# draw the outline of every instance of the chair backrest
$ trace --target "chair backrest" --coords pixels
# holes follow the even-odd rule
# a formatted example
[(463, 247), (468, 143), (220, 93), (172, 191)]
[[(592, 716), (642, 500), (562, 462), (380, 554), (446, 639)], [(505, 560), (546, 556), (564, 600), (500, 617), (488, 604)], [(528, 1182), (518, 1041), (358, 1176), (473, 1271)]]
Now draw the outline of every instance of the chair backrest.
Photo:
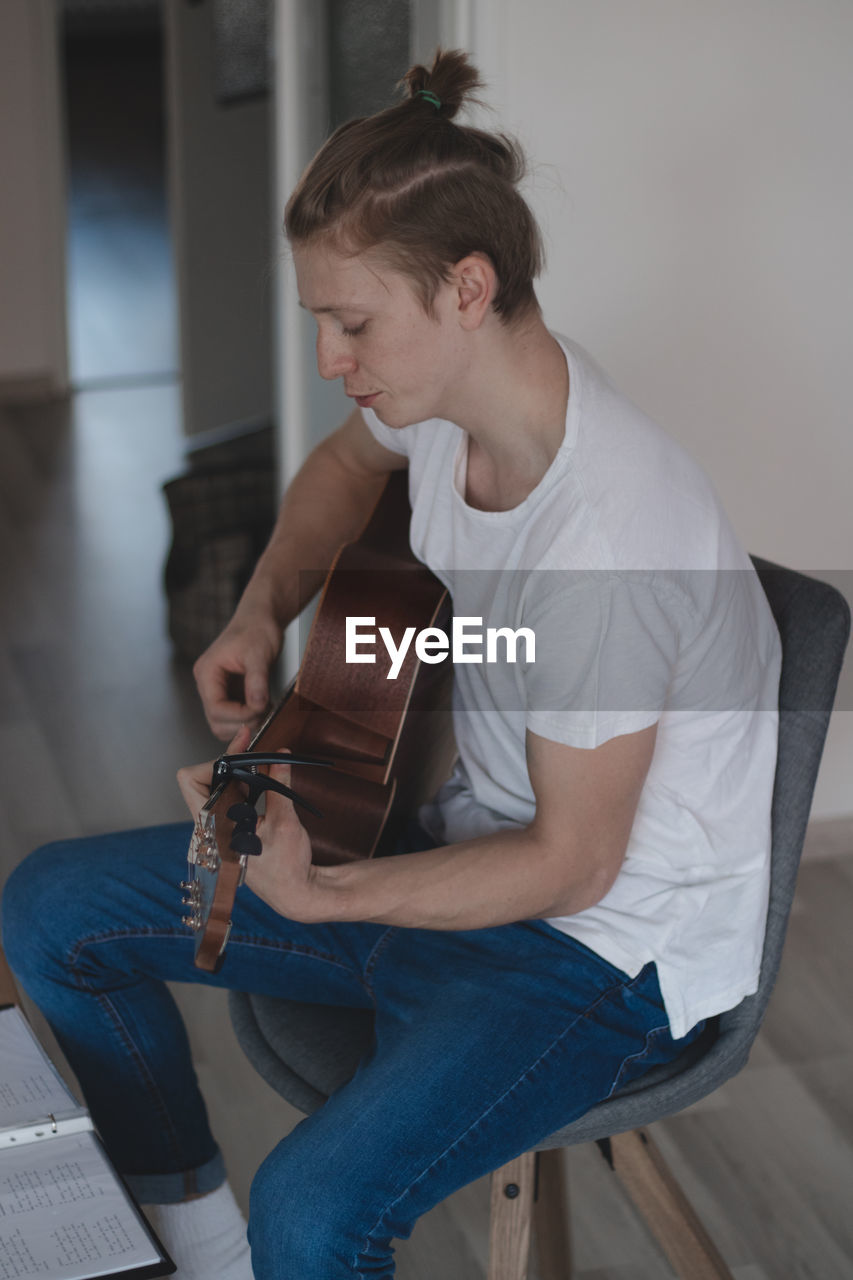
[[(779, 740), (772, 809), (772, 862), (770, 901), (759, 991), (710, 1023), (705, 1032), (676, 1062), (654, 1069), (540, 1145), (544, 1147), (571, 1145), (630, 1129), (678, 1111), (710, 1092), (743, 1067), (760, 1025), (777, 976), (816, 779), (837, 684), (850, 631), (850, 607), (836, 588), (787, 568), (752, 557), (778, 627), (782, 645)], [(333, 1088), (348, 1079), (369, 1040), (370, 1018), (359, 1010), (339, 1010), (231, 993), (231, 1012), (238, 1038), (257, 1069), (272, 1086), (306, 1112), (316, 1108)]]
[(820, 760), (851, 625), (850, 605), (835, 587), (760, 558), (752, 557), (780, 634), (782, 649), (779, 701), (779, 738), (772, 807), (772, 857), (769, 907), (758, 992), (711, 1022), (705, 1032), (678, 1060), (653, 1069), (547, 1141), (546, 1146), (569, 1145), (637, 1127), (676, 1112), (707, 1095), (745, 1065), (777, 977)]
[(757, 1032), (777, 976), (821, 757), (851, 626), (851, 609), (841, 593), (830, 585), (753, 556), (753, 561), (781, 634), (783, 652), (779, 705), (780, 709), (779, 747), (772, 807), (773, 846), (770, 897), (759, 991), (744, 1003), (749, 1020)]

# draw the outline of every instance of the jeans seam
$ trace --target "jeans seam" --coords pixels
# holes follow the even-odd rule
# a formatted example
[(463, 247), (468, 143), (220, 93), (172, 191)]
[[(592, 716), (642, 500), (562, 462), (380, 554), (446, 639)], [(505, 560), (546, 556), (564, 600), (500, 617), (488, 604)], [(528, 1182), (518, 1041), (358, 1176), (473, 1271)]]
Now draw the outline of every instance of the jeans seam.
[[(71, 951), (65, 955), (69, 967), (73, 968), (81, 951), (88, 946), (120, 939), (167, 938), (185, 939), (187, 935), (180, 929), (148, 928), (138, 929), (112, 929), (101, 933), (91, 934), (77, 940)], [(268, 939), (261, 935), (249, 935), (233, 934), (230, 943), (252, 947), (258, 947), (316, 958), (337, 966), (349, 972), (358, 972), (339, 957), (310, 947)]]
[(232, 934), (228, 946), (236, 945), (269, 949), (280, 952), (292, 954), (320, 960), (325, 963), (341, 969), (346, 974), (353, 977), (373, 1000), (372, 988), (355, 966), (332, 954), (299, 944), (292, 944), (266, 940), (262, 935), (243, 936)]
[[(78, 988), (93, 997), (124, 1049), (162, 1123), (164, 1135), (171, 1148), (174, 1162), (180, 1161), (180, 1148), (176, 1131), (163, 1097), (139, 1048), (118, 1009), (108, 993), (98, 991), (78, 968), (80, 959), (85, 949), (124, 939), (161, 937), (181, 940), (185, 935), (177, 928), (157, 928), (145, 927), (132, 929), (112, 929), (78, 938), (66, 954), (66, 964)], [(336, 964), (350, 972), (355, 972), (340, 961), (308, 948), (276, 946), (278, 950), (309, 954), (328, 963)]]
[(643, 1047), (640, 1051), (624, 1059), (617, 1075), (610, 1090), (606, 1096), (608, 1100), (619, 1087), (627, 1067), (636, 1065), (649, 1055), (652, 1045), (652, 1038), (660, 1032), (669, 1029), (669, 1025), (666, 1023), (649, 1029), (646, 1034)]
[(175, 1128), (170, 1117), (161, 1093), (149, 1070), (144, 1056), (140, 1053), (121, 1016), (111, 1000), (105, 995), (94, 992), (86, 988), (113, 1021), (114, 1028), (118, 1033), (144, 1084), (150, 1098), (161, 1116), (175, 1160), (180, 1159), (180, 1148)]
[[(429, 1173), (452, 1153), (468, 1135), (477, 1129), (490, 1114), (509, 1098), (571, 1032), (578, 1024), (585, 1020), (606, 1000), (616, 991), (631, 985), (631, 980), (618, 982), (609, 987), (571, 1021), (560, 1033), (499, 1097), (440, 1153), (431, 1162), (399, 1195), (385, 1205), (376, 1221), (364, 1237), (365, 1244), (369, 1244), (386, 1217)], [(354, 1273), (363, 1280), (367, 1280), (359, 1265), (359, 1255), (354, 1255), (352, 1260)]]
[[(129, 939), (161, 938), (182, 940), (187, 936), (183, 928), (148, 927), (128, 929), (114, 928), (75, 939), (74, 944), (66, 949), (65, 964), (78, 989), (93, 997), (109, 1025), (121, 1044), (155, 1110), (159, 1114), (165, 1139), (171, 1148), (173, 1161), (177, 1164), (182, 1156), (178, 1136), (162, 1094), (153, 1077), (146, 1060), (109, 993), (99, 991), (79, 968), (81, 957), (87, 948), (95, 948), (104, 943)], [(362, 981), (356, 970), (339, 959), (311, 948), (273, 943), (275, 950), (307, 955), (339, 967)], [(258, 938), (254, 940), (239, 940), (241, 945), (257, 946), (266, 945)]]
[(90, 945), (125, 938), (167, 937), (180, 939), (183, 935), (178, 929), (167, 929), (147, 927), (132, 929), (111, 929), (101, 933), (95, 933), (76, 939), (74, 944), (66, 953), (65, 957), (68, 967), (73, 969), (82, 950)]
[[(175, 1129), (160, 1091), (157, 1087), (144, 1057), (115, 1005), (107, 993), (97, 991), (78, 970), (74, 963), (86, 944), (79, 939), (73, 951), (73, 957), (67, 956), (68, 968), (78, 988), (93, 997), (122, 1044), (129, 1058), (133, 1063), (145, 1090), (160, 1116), (175, 1160), (180, 1159), (180, 1149)], [(97, 941), (107, 941), (123, 936), (123, 931), (113, 931), (106, 935), (97, 937)]]
[(229, 946), (233, 944), (301, 955), (321, 960), (350, 972), (356, 972), (351, 965), (341, 958), (331, 953), (326, 952), (301, 944), (293, 944), (269, 939), (262, 935), (243, 935), (238, 933), (230, 935)]
[(397, 927), (391, 926), (378, 939), (371, 950), (365, 962), (362, 979), (365, 987), (373, 999), (373, 991), (371, 979), (380, 955), (397, 931)]

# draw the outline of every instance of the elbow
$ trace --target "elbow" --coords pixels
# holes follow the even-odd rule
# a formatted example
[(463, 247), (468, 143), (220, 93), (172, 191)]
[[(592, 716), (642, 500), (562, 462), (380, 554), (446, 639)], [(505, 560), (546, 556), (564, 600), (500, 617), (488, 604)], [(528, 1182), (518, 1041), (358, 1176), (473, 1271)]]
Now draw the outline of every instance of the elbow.
[(597, 860), (590, 865), (578, 867), (577, 873), (567, 881), (564, 875), (560, 888), (548, 910), (541, 913), (541, 918), (573, 915), (598, 905), (608, 894), (616, 881), (624, 858), (623, 855), (603, 860)]

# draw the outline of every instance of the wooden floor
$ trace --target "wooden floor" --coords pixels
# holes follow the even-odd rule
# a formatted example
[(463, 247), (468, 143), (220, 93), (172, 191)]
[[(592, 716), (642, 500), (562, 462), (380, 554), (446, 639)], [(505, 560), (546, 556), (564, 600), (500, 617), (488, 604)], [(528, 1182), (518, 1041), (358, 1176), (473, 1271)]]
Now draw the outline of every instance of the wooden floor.
[[(188, 669), (173, 663), (166, 637), (160, 577), (168, 542), (167, 516), (158, 486), (181, 467), (178, 390), (174, 380), (146, 378), (163, 372), (162, 333), (153, 321), (147, 349), (144, 325), (137, 324), (132, 355), (137, 370), (120, 368), (122, 348), (107, 344), (100, 367), (94, 339), (87, 350), (86, 389), (56, 406), (0, 409), (0, 736), (1, 876), (41, 841), (183, 817), (173, 773), (181, 763), (210, 757), (215, 747), (199, 711)], [(830, 856), (808, 858), (803, 866), (783, 967), (764, 1029), (747, 1070), (712, 1097), (654, 1129), (658, 1141), (739, 1280), (853, 1280), (853, 929), (853, 846)], [(183, 986), (175, 991), (187, 1018), (202, 1087), (238, 1194), (244, 1202), (254, 1167), (298, 1117), (253, 1074), (233, 1041), (222, 994)], [(667, 1280), (672, 1272), (617, 1188), (595, 1147), (568, 1152), (576, 1269), (579, 1280)], [(398, 1249), (400, 1280), (481, 1280), (485, 1273), (489, 1187), (481, 1180), (434, 1209)], [(129, 375), (124, 385), (91, 384), (123, 372)]]

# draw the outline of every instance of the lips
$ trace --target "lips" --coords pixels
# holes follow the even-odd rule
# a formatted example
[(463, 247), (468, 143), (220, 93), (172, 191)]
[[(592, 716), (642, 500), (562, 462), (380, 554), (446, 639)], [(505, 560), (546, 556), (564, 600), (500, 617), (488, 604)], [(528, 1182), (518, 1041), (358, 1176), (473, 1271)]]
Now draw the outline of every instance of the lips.
[(348, 393), (356, 402), (361, 408), (365, 408), (370, 407), (381, 393), (380, 391), (366, 395), (356, 395), (352, 393)]

